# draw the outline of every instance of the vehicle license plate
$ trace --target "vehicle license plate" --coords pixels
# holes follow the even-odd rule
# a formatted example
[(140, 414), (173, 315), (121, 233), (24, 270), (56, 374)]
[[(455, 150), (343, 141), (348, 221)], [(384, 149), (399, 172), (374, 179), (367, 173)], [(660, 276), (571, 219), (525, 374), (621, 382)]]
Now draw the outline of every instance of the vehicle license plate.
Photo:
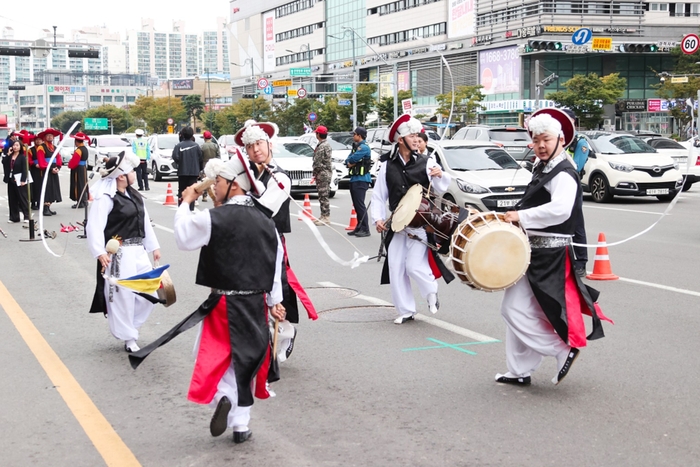
[(505, 147), (505, 150), (508, 151), (521, 151), (524, 149), (521, 147)]
[(497, 207), (511, 207), (516, 205), (520, 200), (518, 199), (508, 199), (506, 200), (497, 200)]
[(647, 195), (664, 195), (669, 194), (669, 189), (665, 188), (666, 189), (647, 189), (646, 192)]
[(315, 182), (311, 182), (313, 181), (310, 179), (301, 179), (303, 180), (299, 180), (299, 185), (302, 186), (308, 186), (315, 185)]

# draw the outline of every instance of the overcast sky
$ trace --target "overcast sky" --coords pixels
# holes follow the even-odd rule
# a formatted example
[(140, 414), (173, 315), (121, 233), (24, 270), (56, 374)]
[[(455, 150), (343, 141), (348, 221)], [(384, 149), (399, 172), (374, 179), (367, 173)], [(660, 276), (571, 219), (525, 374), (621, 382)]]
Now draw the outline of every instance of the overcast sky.
[(64, 33), (67, 37), (72, 29), (78, 29), (82, 27), (105, 26), (112, 32), (119, 32), (124, 40), (126, 29), (140, 29), (140, 18), (154, 18), (156, 31), (171, 32), (173, 20), (185, 20), (185, 32), (195, 34), (207, 30), (216, 30), (216, 17), (228, 18), (229, 0), (179, 0), (175, 2), (154, 0), (118, 0), (114, 2), (75, 0), (65, 0), (58, 2), (54, 0), (30, 0), (25, 4), (28, 8), (20, 8), (21, 3), (14, 2), (15, 8), (3, 8), (0, 12), (0, 28), (10, 26), (15, 29), (15, 39), (38, 39), (42, 34), (42, 28), (53, 31), (52, 26), (58, 26), (57, 34)]

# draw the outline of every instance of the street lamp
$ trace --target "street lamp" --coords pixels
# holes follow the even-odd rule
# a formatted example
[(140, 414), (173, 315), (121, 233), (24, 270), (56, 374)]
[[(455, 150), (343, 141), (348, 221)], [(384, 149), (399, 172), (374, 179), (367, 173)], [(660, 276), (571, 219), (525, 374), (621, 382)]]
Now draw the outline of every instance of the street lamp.
[[(312, 58), (311, 54), (310, 45), (309, 43), (305, 44), (300, 45), (300, 52), (307, 51), (307, 55), (309, 64), (308, 66), (310, 71), (311, 71), (311, 62)], [(310, 74), (310, 87), (309, 92), (313, 92), (313, 78)], [(290, 53), (294, 54), (297, 53), (289, 49), (285, 49), (286, 51)]]
[(343, 38), (335, 36), (329, 34), (328, 36), (336, 39), (341, 40), (350, 32), (352, 47), (353, 73), (353, 110), (352, 121), (354, 127), (358, 126), (357, 119), (357, 83), (356, 68), (355, 45), (355, 32), (353, 28), (343, 27)]

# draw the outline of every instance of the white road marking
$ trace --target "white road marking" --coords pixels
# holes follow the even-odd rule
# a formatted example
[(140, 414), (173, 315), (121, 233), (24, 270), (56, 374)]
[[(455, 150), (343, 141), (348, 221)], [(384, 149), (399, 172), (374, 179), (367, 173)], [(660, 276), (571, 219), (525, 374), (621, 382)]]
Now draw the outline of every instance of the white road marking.
[(174, 234), (174, 230), (158, 224), (152, 223), (153, 227), (168, 232), (172, 234)]
[[(434, 326), (480, 342), (493, 341), (498, 341), (499, 339), (493, 338), (477, 332), (428, 316), (420, 314), (416, 314), (414, 318), (418, 321), (421, 321)], [(354, 297), (368, 302), (375, 305), (384, 306), (393, 306), (393, 304), (384, 300), (377, 298), (361, 294)], [(331, 288), (343, 286), (330, 282), (324, 282), (326, 281), (317, 283), (323, 287), (327, 287)]]
[[(597, 206), (590, 205), (584, 204), (584, 208), (594, 209), (607, 210), (625, 212), (635, 213), (650, 214), (658, 216), (662, 216), (663, 212), (657, 212), (637, 210), (617, 208)], [(672, 215), (669, 212), (668, 216)]]
[(658, 284), (642, 281), (620, 277), (619, 280), (639, 285), (655, 288), (688, 295), (700, 297), (700, 292), (689, 290)]

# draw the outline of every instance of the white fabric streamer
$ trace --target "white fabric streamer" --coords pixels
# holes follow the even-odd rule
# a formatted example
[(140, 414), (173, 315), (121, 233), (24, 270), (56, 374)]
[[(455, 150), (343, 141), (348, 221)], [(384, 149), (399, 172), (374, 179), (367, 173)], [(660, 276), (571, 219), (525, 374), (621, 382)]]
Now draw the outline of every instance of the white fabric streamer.
[(317, 227), (313, 223), (307, 215), (304, 215), (302, 211), (298, 211), (299, 218), (309, 227), (316, 238), (318, 242), (331, 259), (343, 266), (350, 266), (352, 270), (357, 267), (362, 263), (366, 263), (369, 259), (368, 255), (360, 256), (356, 250), (353, 254), (353, 259), (348, 261), (343, 260), (333, 252), (323, 238)]

